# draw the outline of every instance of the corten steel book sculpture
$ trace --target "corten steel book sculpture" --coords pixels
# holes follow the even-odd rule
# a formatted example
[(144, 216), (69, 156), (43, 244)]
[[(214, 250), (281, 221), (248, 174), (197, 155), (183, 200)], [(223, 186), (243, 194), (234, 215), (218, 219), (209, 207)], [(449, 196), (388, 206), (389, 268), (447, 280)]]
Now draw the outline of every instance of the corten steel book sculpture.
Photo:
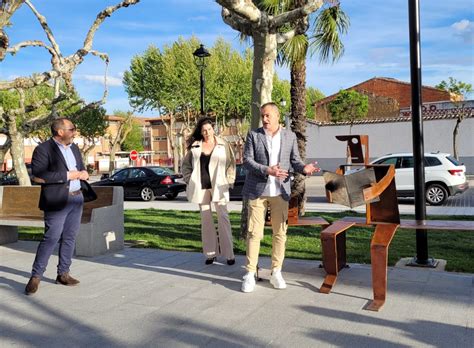
[[(366, 309), (377, 311), (383, 306), (386, 297), (388, 248), (400, 223), (395, 184), (395, 169), (393, 165), (370, 165), (365, 158), (360, 165), (352, 163), (340, 166), (337, 173), (325, 172), (324, 176), (326, 183), (326, 188), (333, 202), (353, 207), (367, 203), (365, 226), (375, 226), (375, 231), (372, 237), (371, 247), (372, 280), (373, 286), (374, 300), (369, 303)], [(336, 282), (338, 273), (346, 264), (346, 253), (345, 232), (357, 223), (353, 221), (347, 221), (341, 219), (324, 229), (321, 234), (321, 238), (323, 257), (323, 264), (327, 274), (320, 289), (321, 293), (329, 293)], [(348, 145), (349, 150), (362, 154), (362, 143), (358, 140), (352, 147)], [(354, 144), (353, 137), (359, 140), (363, 136), (343, 136), (350, 144)], [(347, 172), (346, 167), (351, 167), (351, 171)], [(357, 145), (359, 149), (354, 149)]]

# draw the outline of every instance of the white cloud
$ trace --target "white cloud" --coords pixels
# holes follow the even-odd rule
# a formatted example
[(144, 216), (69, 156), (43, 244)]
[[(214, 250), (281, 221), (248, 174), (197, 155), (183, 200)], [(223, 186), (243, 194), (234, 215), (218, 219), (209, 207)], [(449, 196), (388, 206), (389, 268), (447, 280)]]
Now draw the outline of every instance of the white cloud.
[(474, 23), (466, 19), (463, 19), (463, 20), (456, 22), (451, 26), (454, 30), (456, 36), (460, 36), (466, 44), (474, 44)]
[[(79, 80), (83, 80), (100, 83), (100, 84), (104, 84), (104, 75), (96, 75), (87, 74), (83, 75), (79, 75), (75, 77)], [(107, 85), (111, 87), (123, 86), (122, 85), (122, 78), (110, 76), (107, 76)]]

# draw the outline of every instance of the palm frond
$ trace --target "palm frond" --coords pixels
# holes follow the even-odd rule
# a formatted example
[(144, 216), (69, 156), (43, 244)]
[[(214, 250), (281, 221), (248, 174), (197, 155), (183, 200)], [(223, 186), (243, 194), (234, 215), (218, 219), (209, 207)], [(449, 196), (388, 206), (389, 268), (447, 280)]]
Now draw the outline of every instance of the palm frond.
[(350, 21), (349, 18), (339, 6), (334, 6), (322, 10), (314, 20), (314, 33), (311, 37), (311, 55), (318, 52), (321, 64), (330, 60), (334, 63), (344, 54), (344, 46), (341, 40), (341, 35), (346, 34), (350, 25)]
[(277, 64), (284, 66), (289, 66), (293, 63), (298, 62), (306, 58), (306, 54), (308, 47), (308, 39), (306, 35), (297, 35), (292, 38), (279, 47), (277, 58)]

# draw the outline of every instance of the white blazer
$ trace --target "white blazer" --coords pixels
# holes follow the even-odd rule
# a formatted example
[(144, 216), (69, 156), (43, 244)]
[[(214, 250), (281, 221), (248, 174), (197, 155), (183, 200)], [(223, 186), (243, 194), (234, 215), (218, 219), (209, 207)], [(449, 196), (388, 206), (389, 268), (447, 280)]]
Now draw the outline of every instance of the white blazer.
[[(215, 135), (216, 145), (211, 155), (209, 166), (209, 170), (212, 189), (211, 187), (212, 202), (229, 202), (229, 187), (235, 182), (235, 160), (233, 152), (231, 148), (227, 142)], [(202, 141), (195, 141), (186, 155), (183, 160), (182, 167), (182, 172), (184, 179), (187, 183), (187, 187), (186, 191), (188, 200), (194, 203), (202, 203), (203, 201), (205, 190), (202, 189), (201, 182), (200, 159), (202, 151)]]

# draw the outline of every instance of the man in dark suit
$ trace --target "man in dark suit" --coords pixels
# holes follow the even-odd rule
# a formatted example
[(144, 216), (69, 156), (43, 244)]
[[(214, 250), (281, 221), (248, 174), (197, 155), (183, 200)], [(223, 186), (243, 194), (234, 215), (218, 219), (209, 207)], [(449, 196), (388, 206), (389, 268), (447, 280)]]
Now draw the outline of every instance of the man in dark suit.
[(61, 118), (53, 120), (51, 127), (52, 138), (36, 147), (32, 157), (32, 172), (35, 182), (41, 183), (41, 191), (39, 208), (44, 211), (45, 232), (43, 238), (38, 247), (32, 270), (32, 275), (25, 289), (27, 296), (35, 293), (38, 289), (41, 278), (46, 269), (48, 261), (55, 247), (59, 243), (59, 262), (57, 268), (57, 274), (56, 283), (71, 286), (76, 285), (80, 282), (70, 276), (69, 271), (74, 250), (76, 236), (79, 231), (84, 201), (82, 193), (80, 180), (88, 180), (88, 174), (83, 164), (79, 148), (72, 142), (76, 131), (75, 127), (69, 119)]
[(289, 170), (309, 175), (319, 170), (315, 163), (305, 165), (301, 160), (298, 149), (296, 135), (290, 130), (282, 128), (279, 123), (280, 116), (278, 108), (275, 103), (270, 102), (263, 105), (260, 109), (263, 127), (253, 131), (249, 132), (245, 145), (243, 160), (244, 165), (247, 170), (246, 179), (242, 193), (244, 197), (248, 199), (248, 213), (249, 217), (247, 239), (247, 273), (244, 277), (242, 292), (252, 292), (255, 287), (255, 275), (257, 268), (260, 245), (264, 230), (266, 208), (270, 206), (273, 235), (272, 240), (272, 274), (269, 282), (277, 289), (286, 289), (286, 284), (281, 274), (285, 251), (288, 210), (288, 204), (291, 192)]

